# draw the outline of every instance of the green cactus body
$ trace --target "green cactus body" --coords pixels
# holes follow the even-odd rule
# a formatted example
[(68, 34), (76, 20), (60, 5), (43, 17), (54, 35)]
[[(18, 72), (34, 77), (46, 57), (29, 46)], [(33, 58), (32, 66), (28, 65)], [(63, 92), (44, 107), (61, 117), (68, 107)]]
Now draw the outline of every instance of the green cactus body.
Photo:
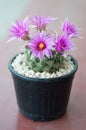
[(35, 72), (44, 72), (45, 71), (51, 73), (55, 72), (59, 70), (59, 68), (64, 67), (64, 57), (59, 53), (57, 54), (53, 52), (53, 57), (49, 59), (50, 58), (45, 57), (41, 62), (40, 59), (37, 58), (31, 59), (31, 54), (29, 50), (30, 49), (26, 49), (25, 53), (26, 57), (26, 67), (27, 65), (29, 69), (34, 71)]

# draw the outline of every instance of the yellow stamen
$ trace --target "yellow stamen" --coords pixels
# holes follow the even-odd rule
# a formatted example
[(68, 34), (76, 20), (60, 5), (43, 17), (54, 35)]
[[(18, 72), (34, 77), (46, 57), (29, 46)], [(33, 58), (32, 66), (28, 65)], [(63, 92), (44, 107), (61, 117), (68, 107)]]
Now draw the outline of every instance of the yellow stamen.
[(39, 46), (39, 48), (40, 50), (44, 49), (44, 43), (40, 43)]

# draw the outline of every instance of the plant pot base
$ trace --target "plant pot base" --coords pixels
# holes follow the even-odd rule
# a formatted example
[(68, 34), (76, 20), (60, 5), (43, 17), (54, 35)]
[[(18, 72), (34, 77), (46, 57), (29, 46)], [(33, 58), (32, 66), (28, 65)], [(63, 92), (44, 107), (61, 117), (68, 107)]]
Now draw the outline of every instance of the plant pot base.
[(54, 115), (44, 116), (35, 115), (29, 114), (25, 112), (20, 108), (19, 109), (20, 113), (27, 118), (32, 120), (35, 121), (49, 121), (61, 118), (64, 114), (65, 114), (66, 110), (62, 112), (58, 113)]

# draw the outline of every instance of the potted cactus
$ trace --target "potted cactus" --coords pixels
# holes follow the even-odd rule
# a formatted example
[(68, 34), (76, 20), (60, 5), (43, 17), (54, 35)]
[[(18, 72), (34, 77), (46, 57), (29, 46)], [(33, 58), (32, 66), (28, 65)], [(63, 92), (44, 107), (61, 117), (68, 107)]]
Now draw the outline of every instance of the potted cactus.
[(40, 16), (35, 16), (27, 18), (26, 18), (22, 21), (21, 22), (17, 21), (12, 26), (10, 30), (11, 34), (10, 36), (10, 40), (12, 40), (16, 38), (19, 40), (23, 40), (25, 46), (24, 51), (19, 53), (11, 59), (8, 66), (13, 78), (16, 94), (18, 106), (21, 113), (28, 118), (34, 120), (50, 120), (61, 117), (65, 112), (67, 107), (71, 90), (73, 78), (78, 68), (78, 64), (75, 58), (68, 54), (70, 50), (74, 49), (75, 45), (74, 47), (73, 39), (79, 37), (79, 32), (77, 28), (71, 23), (70, 23), (67, 18), (63, 23), (61, 29), (61, 33), (57, 34), (56, 32), (49, 30), (48, 25), (50, 23), (57, 19), (56, 18)]

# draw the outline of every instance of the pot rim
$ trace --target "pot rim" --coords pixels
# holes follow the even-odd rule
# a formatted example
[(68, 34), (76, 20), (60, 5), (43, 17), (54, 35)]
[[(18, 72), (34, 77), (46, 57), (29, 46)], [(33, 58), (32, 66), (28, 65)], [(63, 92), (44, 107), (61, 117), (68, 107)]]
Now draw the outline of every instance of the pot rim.
[(30, 80), (34, 81), (32, 80), (36, 81), (40, 81), (38, 82), (45, 81), (45, 82), (49, 81), (62, 80), (62, 79), (70, 77), (72, 75), (74, 75), (78, 68), (78, 62), (77, 61), (73, 56), (69, 55), (70, 56), (72, 61), (73, 61), (74, 65), (75, 65), (73, 70), (69, 73), (62, 76), (51, 78), (44, 78), (30, 77), (24, 76), (20, 74), (13, 69), (12, 65), (11, 65), (13, 61), (19, 53), (17, 54), (11, 58), (8, 64), (8, 68), (12, 74), (13, 74), (21, 79), (28, 80), (32, 81)]

